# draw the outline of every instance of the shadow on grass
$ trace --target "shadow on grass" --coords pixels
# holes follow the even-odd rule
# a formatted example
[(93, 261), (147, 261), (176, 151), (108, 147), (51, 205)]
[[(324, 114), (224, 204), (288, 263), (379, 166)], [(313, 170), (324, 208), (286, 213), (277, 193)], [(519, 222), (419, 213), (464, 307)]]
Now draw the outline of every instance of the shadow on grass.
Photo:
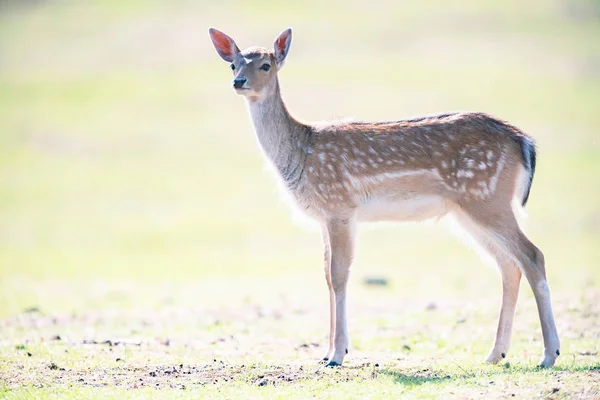
[(397, 370), (393, 370), (388, 368), (386, 368), (379, 371), (380, 374), (389, 376), (393, 378), (395, 383), (400, 384), (406, 386), (418, 386), (429, 383), (437, 384), (445, 381), (449, 381), (460, 377), (454, 376), (448, 375), (440, 376), (437, 372), (433, 371), (428, 375), (415, 374), (413, 375), (404, 373)]
[[(499, 366), (499, 373), (517, 373), (517, 372), (524, 373), (549, 372), (577, 372), (596, 371), (600, 371), (600, 361), (595, 363), (587, 364), (559, 365), (551, 368), (545, 368), (537, 366), (518, 366), (520, 365), (513, 366), (508, 364)], [(497, 375), (498, 373), (492, 373), (496, 371), (487, 371), (490, 375), (494, 374)]]
[(430, 383), (436, 384), (449, 381), (483, 377), (490, 377), (502, 375), (552, 373), (558, 372), (567, 373), (595, 371), (600, 371), (600, 362), (582, 365), (561, 365), (551, 368), (544, 368), (537, 366), (513, 366), (509, 364), (505, 364), (490, 368), (470, 368), (467, 370), (459, 366), (462, 372), (449, 374), (445, 368), (433, 369), (428, 369), (418, 372), (403, 371), (395, 369), (385, 368), (379, 371), (380, 374), (389, 376), (393, 378), (395, 383), (407, 386), (418, 386)]

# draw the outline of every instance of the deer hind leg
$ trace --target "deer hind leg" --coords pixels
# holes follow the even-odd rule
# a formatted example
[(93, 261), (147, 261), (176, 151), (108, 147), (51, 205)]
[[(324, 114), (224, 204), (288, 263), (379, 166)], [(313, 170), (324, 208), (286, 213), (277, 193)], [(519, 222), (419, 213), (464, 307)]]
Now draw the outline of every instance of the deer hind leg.
[(519, 287), (522, 274), (520, 269), (516, 262), (511, 258), (507, 251), (492, 234), (483, 227), (477, 223), (464, 212), (457, 212), (456, 214), (461, 225), (470, 235), (487, 253), (493, 257), (499, 269), (502, 280), (502, 302), (494, 346), (486, 359), (487, 362), (496, 363), (507, 357), (510, 346), (514, 316), (519, 293)]
[(550, 290), (546, 279), (545, 262), (543, 254), (521, 231), (517, 226), (517, 238), (512, 245), (523, 272), (533, 291), (536, 302), (543, 335), (544, 345), (544, 353), (540, 362), (540, 366), (545, 367), (550, 367), (554, 365), (556, 359), (560, 354), (560, 343), (552, 310)]
[(345, 356), (348, 352), (348, 339), (346, 313), (346, 288), (349, 275), (349, 271), (353, 256), (354, 236), (354, 218), (342, 219), (329, 220), (326, 225), (329, 241), (329, 275), (333, 292), (334, 304), (331, 305), (330, 309), (335, 312), (335, 320), (330, 325), (334, 330), (333, 341), (330, 336), (330, 351), (332, 340), (334, 349), (333, 355), (328, 354), (329, 361), (326, 366), (336, 366), (341, 365)]
[(507, 348), (510, 341), (510, 333), (518, 292), (520, 273), (514, 270), (515, 264), (525, 276), (533, 291), (537, 306), (544, 342), (544, 352), (540, 365), (544, 367), (551, 367), (560, 353), (560, 344), (552, 310), (549, 286), (546, 279), (544, 258), (542, 253), (525, 235), (520, 229), (510, 206), (500, 210), (489, 207), (463, 208), (468, 217), (482, 234), (484, 246), (497, 255), (503, 280), (503, 302), (495, 345), (488, 360), (494, 362), (497, 357), (497, 352), (506, 355), (503, 349)]
[(515, 262), (504, 256), (499, 256), (498, 262), (502, 279), (503, 292), (501, 309), (499, 319), (494, 345), (485, 361), (492, 363), (496, 363), (505, 358), (510, 347), (515, 310), (518, 298), (520, 281), (522, 275), (521, 271)]

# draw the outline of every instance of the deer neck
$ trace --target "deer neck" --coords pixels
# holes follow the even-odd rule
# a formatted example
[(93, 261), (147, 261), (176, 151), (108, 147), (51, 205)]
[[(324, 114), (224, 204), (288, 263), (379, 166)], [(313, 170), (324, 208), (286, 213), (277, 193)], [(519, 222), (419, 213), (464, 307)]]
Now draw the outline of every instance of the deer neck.
[(282, 99), (278, 81), (276, 80), (274, 89), (265, 97), (257, 99), (247, 99), (249, 111), (260, 146), (267, 157), (275, 167), (289, 188), (296, 188), (302, 176), (307, 153), (312, 152), (309, 145), (310, 135), (310, 130), (308, 126), (297, 121), (288, 111)]

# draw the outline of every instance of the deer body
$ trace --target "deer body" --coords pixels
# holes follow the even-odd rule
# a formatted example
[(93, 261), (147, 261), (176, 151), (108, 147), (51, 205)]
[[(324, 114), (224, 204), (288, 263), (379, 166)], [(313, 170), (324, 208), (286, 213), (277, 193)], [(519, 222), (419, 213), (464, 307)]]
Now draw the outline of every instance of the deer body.
[(251, 48), (241, 52), (230, 37), (212, 28), (210, 34), (217, 51), (235, 69), (234, 89), (246, 97), (251, 118), (261, 147), (299, 207), (321, 223), (325, 250), (325, 273), (330, 293), (330, 343), (325, 359), (329, 366), (340, 365), (348, 351), (345, 298), (348, 275), (353, 256), (356, 224), (361, 221), (420, 220), (453, 214), (461, 224), (498, 262), (503, 281), (503, 299), (495, 344), (487, 360), (494, 363), (505, 357), (509, 346), (520, 278), (524, 273), (535, 293), (546, 348), (540, 365), (551, 366), (559, 354), (559, 341), (552, 312), (542, 253), (521, 233), (510, 203), (516, 198), (524, 206), (527, 200), (535, 168), (535, 149), (532, 139), (513, 126), (491, 116), (480, 113), (450, 113), (390, 122), (364, 122), (338, 121), (312, 124), (296, 120), (287, 110), (281, 96), (277, 72), (283, 65), (291, 40), (291, 30), (284, 31), (276, 40), (274, 52), (261, 48)]

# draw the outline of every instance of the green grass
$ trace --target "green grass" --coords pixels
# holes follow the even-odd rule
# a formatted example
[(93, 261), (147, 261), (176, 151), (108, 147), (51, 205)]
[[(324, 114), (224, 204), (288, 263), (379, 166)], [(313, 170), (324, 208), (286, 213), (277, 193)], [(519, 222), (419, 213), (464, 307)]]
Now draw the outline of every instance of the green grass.
[[(182, 398), (431, 397), (593, 397), (599, 395), (600, 260), (600, 51), (597, 1), (554, 2), (482, 1), (371, 2), (278, 2), (108, 1), (86, 2), (5, 2), (0, 8), (0, 397), (15, 398)], [(507, 120), (536, 137), (540, 155), (524, 228), (544, 252), (563, 352), (553, 371), (534, 368), (542, 351), (541, 334), (530, 289), (523, 283), (509, 365), (489, 366), (480, 363), (493, 341), (501, 291), (498, 275), (438, 224), (361, 227), (358, 255), (353, 268), (349, 299), (351, 350), (343, 369), (328, 370), (315, 364), (325, 351), (328, 311), (318, 228), (293, 219), (258, 151), (243, 100), (230, 91), (230, 73), (208, 41), (207, 28), (213, 25), (234, 37), (240, 46), (267, 45), (287, 26), (295, 28), (292, 49), (281, 76), (284, 97), (293, 113), (309, 121), (349, 116), (370, 121), (459, 109), (486, 111)], [(363, 285), (364, 277), (385, 277), (390, 284), (379, 289)], [(110, 346), (103, 341), (120, 339), (130, 344)]]

